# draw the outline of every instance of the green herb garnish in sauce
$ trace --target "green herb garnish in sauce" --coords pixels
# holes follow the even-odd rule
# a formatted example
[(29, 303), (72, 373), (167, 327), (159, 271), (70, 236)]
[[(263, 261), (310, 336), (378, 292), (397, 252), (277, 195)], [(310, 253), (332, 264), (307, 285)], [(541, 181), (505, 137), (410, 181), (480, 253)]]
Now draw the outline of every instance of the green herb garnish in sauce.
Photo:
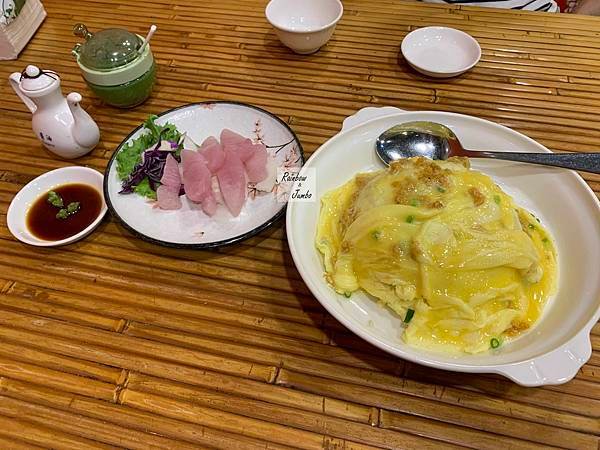
[(63, 220), (68, 218), (69, 216), (67, 209), (63, 208), (59, 210), (60, 211), (56, 214), (56, 218), (58, 219), (62, 219)]
[(70, 202), (67, 207), (67, 211), (69, 214), (73, 214), (77, 212), (79, 210), (80, 206), (80, 202)]
[(57, 214), (56, 213), (56, 218), (58, 219), (62, 219), (62, 220), (66, 219), (70, 216), (75, 214), (79, 211), (80, 207), (80, 202), (72, 202), (68, 204), (66, 208), (61, 208)]
[(494, 349), (498, 348), (501, 344), (500, 340), (496, 338), (492, 338), (490, 342), (490, 345), (492, 349)]
[(60, 208), (64, 207), (63, 199), (56, 192), (52, 190), (48, 192), (48, 195), (47, 202), (53, 206)]
[(415, 312), (416, 311), (410, 308), (408, 309), (407, 310), (406, 315), (404, 319), (404, 323), (409, 323), (412, 319), (414, 315)]

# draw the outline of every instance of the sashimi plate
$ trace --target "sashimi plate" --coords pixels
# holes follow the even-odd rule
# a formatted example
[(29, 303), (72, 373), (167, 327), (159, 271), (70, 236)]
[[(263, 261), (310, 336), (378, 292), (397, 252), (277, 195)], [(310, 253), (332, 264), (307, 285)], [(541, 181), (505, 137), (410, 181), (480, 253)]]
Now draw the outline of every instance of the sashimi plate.
[[(239, 215), (234, 218), (223, 204), (212, 217), (207, 216), (200, 207), (183, 196), (181, 209), (169, 211), (159, 209), (146, 198), (135, 194), (121, 195), (122, 183), (118, 176), (116, 157), (127, 143), (139, 137), (144, 131), (141, 124), (125, 138), (114, 153), (107, 166), (104, 181), (104, 192), (106, 201), (111, 214), (120, 220), (125, 228), (142, 239), (163, 246), (186, 248), (212, 248), (235, 243), (259, 233), (280, 218), (285, 211), (288, 196), (278, 190), (280, 184), (276, 183), (271, 192), (258, 194), (249, 184), (246, 201)], [(297, 171), (304, 163), (303, 149), (296, 135), (285, 122), (267, 111), (251, 105), (235, 102), (218, 101), (191, 104), (166, 111), (158, 115), (157, 124), (162, 125), (168, 122), (174, 124), (180, 132), (185, 133), (193, 141), (199, 143), (210, 136), (218, 136), (224, 128), (266, 145), (269, 157), (274, 159), (276, 166), (283, 170)]]

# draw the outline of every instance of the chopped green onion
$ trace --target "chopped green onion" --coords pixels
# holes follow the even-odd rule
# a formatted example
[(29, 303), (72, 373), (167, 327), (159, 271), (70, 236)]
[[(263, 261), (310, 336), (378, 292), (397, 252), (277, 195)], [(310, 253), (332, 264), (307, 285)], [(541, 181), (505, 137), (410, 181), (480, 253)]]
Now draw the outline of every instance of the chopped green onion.
[(536, 228), (535, 225), (534, 225), (530, 223), (529, 225), (528, 223), (528, 228), (532, 230), (534, 230)]
[(62, 199), (59, 194), (52, 190), (48, 192), (48, 195), (47, 202), (54, 206), (58, 208), (62, 208), (64, 204)]
[(376, 240), (379, 240), (381, 236), (381, 232), (379, 230), (375, 230), (371, 232), (371, 236)]
[(499, 347), (501, 344), (500, 340), (496, 338), (492, 338), (490, 342), (490, 344), (491, 348), (495, 349)]
[(417, 207), (419, 203), (417, 199), (412, 199), (410, 202), (410, 206)]
[(408, 217), (407, 215), (406, 222), (409, 223), (413, 223), (414, 219), (414, 216), (413, 215), (409, 215)]
[(437, 189), (438, 192), (442, 193), (446, 192), (446, 189), (440, 186), (438, 186)]
[(77, 212), (79, 210), (80, 206), (80, 202), (70, 202), (67, 207), (67, 211), (69, 214), (73, 214)]
[(413, 309), (409, 308), (408, 308), (404, 319), (404, 323), (409, 323), (412, 319), (414, 315), (415, 311)]
[(544, 238), (543, 237), (542, 242), (545, 243), (549, 242), (548, 238)]
[(66, 207), (68, 208), (61, 208), (57, 214), (56, 213), (56, 218), (59, 219), (66, 219), (70, 216), (76, 214), (79, 210), (80, 206), (80, 202), (72, 202)]
[(494, 195), (494, 197), (493, 197), (496, 204), (500, 204), (501, 202), (501, 197), (498, 195)]
[(344, 292), (344, 296), (347, 298), (350, 298), (352, 294), (349, 292)]
[(59, 210), (55, 217), (58, 219), (67, 219), (69, 216), (68, 210), (65, 208), (63, 208)]

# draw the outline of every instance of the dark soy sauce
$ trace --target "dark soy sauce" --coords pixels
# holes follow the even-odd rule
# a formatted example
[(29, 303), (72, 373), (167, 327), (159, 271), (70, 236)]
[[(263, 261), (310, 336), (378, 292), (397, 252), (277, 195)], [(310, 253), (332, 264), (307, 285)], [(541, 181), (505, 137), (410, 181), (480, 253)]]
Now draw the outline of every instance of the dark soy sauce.
[(102, 205), (102, 199), (100, 194), (94, 187), (85, 184), (74, 183), (58, 186), (52, 190), (62, 197), (65, 207), (72, 202), (80, 202), (80, 208), (78, 212), (65, 219), (57, 219), (56, 215), (60, 209), (48, 203), (48, 191), (36, 200), (28, 211), (26, 221), (28, 230), (39, 239), (51, 241), (56, 241), (68, 238), (80, 232), (89, 226), (99, 216)]

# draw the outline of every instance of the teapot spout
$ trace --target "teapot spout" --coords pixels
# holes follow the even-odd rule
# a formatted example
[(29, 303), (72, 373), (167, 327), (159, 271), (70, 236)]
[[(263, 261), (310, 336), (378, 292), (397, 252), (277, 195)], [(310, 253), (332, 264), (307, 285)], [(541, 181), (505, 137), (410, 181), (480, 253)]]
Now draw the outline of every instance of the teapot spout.
[(72, 126), (71, 132), (74, 139), (81, 147), (92, 149), (98, 144), (100, 136), (99, 129), (97, 125), (87, 112), (79, 105), (83, 97), (78, 93), (73, 92), (67, 95), (67, 101), (69, 108), (73, 116), (74, 122)]

